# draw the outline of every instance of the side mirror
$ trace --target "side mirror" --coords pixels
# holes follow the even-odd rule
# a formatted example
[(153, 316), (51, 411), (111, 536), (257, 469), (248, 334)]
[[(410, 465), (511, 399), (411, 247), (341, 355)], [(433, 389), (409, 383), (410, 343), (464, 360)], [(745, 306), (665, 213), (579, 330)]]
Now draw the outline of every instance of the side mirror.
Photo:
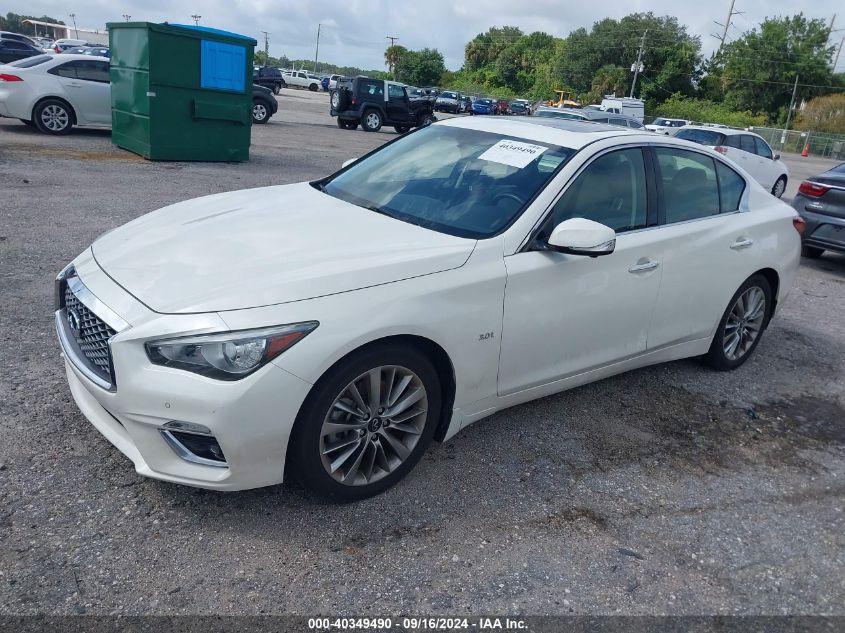
[(780, 160), (781, 157), (780, 154), (776, 153), (775, 155), (774, 153), (772, 160), (775, 161)]
[(555, 227), (548, 240), (548, 247), (555, 251), (575, 255), (583, 255), (593, 257), (611, 254), (615, 248), (616, 233), (613, 229), (597, 222), (583, 218), (573, 218), (562, 222)]
[(343, 162), (341, 168), (343, 169), (350, 165), (359, 159), (355, 158), (350, 158)]

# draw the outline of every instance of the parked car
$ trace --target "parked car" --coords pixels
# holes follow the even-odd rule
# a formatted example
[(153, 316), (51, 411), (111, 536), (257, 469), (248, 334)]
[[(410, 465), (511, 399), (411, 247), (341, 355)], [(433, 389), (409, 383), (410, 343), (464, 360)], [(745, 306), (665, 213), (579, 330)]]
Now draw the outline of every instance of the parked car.
[(793, 201), (792, 206), (806, 222), (806, 227), (802, 241), (802, 255), (809, 258), (818, 258), (827, 250), (845, 254), (845, 162), (831, 169), (802, 182)]
[(6, 64), (18, 60), (42, 54), (41, 49), (34, 45), (15, 39), (5, 39), (0, 39), (0, 64)]
[(789, 173), (787, 166), (780, 160), (780, 155), (775, 153), (762, 137), (750, 131), (734, 130), (726, 127), (718, 128), (710, 126), (685, 126), (675, 133), (676, 137), (702, 144), (713, 148), (718, 152), (728, 157), (747, 171), (776, 197), (780, 198), (786, 189)]
[(343, 75), (337, 74), (333, 74), (329, 76), (328, 90), (330, 91), (336, 88), (337, 84), (339, 80), (343, 79)]
[(265, 66), (254, 69), (253, 76), (253, 83), (263, 86), (271, 90), (275, 94), (279, 94), (280, 89), (285, 87), (286, 83), (281, 70), (277, 68)]
[(461, 110), (462, 97), (460, 93), (449, 91), (443, 91), (436, 99), (434, 105), (434, 110), (458, 114)]
[(278, 102), (272, 90), (266, 87), (257, 84), (253, 84), (252, 91), (253, 100), (252, 117), (253, 124), (265, 124), (278, 110)]
[(639, 121), (632, 117), (624, 115), (609, 113), (605, 111), (590, 109), (578, 109), (572, 108), (562, 109), (558, 108), (540, 107), (534, 115), (543, 118), (553, 118), (583, 121), (591, 121), (595, 123), (602, 123), (640, 130), (644, 130), (644, 126)]
[(56, 39), (53, 45), (53, 51), (56, 53), (61, 53), (68, 48), (83, 46), (87, 46), (88, 44), (85, 40), (77, 39), (66, 38)]
[(320, 78), (311, 75), (304, 71), (283, 71), (282, 77), (286, 85), (296, 87), (306, 88), (312, 91), (318, 91), (320, 84)]
[(492, 99), (484, 98), (474, 100), (470, 112), (471, 115), (491, 115), (495, 114), (495, 103)]
[(65, 49), (61, 54), (75, 54), (92, 55), (102, 57), (110, 58), (110, 49), (106, 46), (82, 46), (78, 47), (73, 47)]
[(21, 42), (35, 46), (38, 46), (38, 42), (33, 38), (29, 36), (17, 33), (6, 31), (0, 31), (0, 40), (12, 40)]
[(331, 92), (330, 103), (330, 115), (337, 118), (338, 128), (350, 130), (357, 129), (359, 123), (365, 131), (376, 132), (384, 125), (391, 125), (399, 134), (404, 133), (412, 128), (427, 126), (435, 120), (431, 101), (427, 99), (410, 99), (404, 85), (396, 82), (379, 80), (360, 76), (351, 79), (345, 78), (338, 82), (337, 88)]
[(102, 235), (57, 276), (55, 323), (71, 394), (85, 417), (147, 477), (221, 491), (272, 485), (292, 476), (317, 493), (348, 501), (376, 494), (399, 482), (420, 459), (433, 438), (444, 442), (468, 425), (499, 410), (632, 369), (682, 358), (703, 356), (717, 370), (732, 370), (747, 362), (793, 283), (799, 265), (801, 219), (726, 157), (698, 144), (642, 132), (530, 117), (523, 120), (453, 118), (387, 144), (317, 181), (216, 194), (175, 204)]
[(644, 119), (644, 102), (640, 99), (628, 97), (617, 97), (614, 95), (606, 95), (603, 99), (600, 106), (601, 110), (613, 114), (622, 114), (632, 117), (641, 123)]
[(460, 102), (460, 112), (470, 112), (473, 101), (473, 97), (466, 95), (462, 95)]
[(530, 105), (526, 102), (522, 100), (512, 100), (509, 105), (509, 112), (514, 115), (530, 115), (531, 113)]
[(111, 105), (109, 67), (109, 59), (87, 55), (60, 55), (40, 54), (0, 67), (0, 116), (17, 118), (47, 134), (67, 134), (74, 125), (111, 126)]
[(658, 117), (650, 124), (644, 126), (650, 131), (662, 134), (669, 135), (673, 134), (677, 129), (691, 124), (691, 121), (682, 119), (675, 119), (662, 117)]

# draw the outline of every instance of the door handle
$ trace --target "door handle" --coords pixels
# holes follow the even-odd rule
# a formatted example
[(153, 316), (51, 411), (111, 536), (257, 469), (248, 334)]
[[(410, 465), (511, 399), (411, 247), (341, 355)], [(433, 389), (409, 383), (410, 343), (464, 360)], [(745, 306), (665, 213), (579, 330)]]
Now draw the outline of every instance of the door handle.
[(644, 259), (641, 259), (633, 266), (627, 270), (631, 273), (637, 273), (644, 272), (655, 269), (661, 264), (656, 261)]
[(729, 247), (734, 250), (739, 250), (747, 248), (754, 244), (754, 240), (749, 238), (739, 238)]

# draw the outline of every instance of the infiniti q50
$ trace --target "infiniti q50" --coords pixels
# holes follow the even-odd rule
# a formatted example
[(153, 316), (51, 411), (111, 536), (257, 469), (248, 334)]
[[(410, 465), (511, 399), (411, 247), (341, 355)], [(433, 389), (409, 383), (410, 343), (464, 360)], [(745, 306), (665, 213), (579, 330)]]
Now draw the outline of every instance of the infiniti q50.
[(393, 486), (414, 467), (432, 440), (447, 441), (469, 424), (504, 408), (638, 367), (686, 357), (703, 357), (714, 369), (731, 370), (748, 360), (792, 283), (799, 261), (802, 219), (724, 156), (695, 143), (597, 124), (546, 119), (472, 117), (441, 122), (396, 139), (321, 180), (224, 193), (181, 202), (143, 216), (99, 238), (57, 276), (55, 321), (72, 396), (91, 423), (132, 461), (139, 474), (173, 482), (225, 491), (276, 484), (291, 476), (318, 493), (340, 499), (359, 499)]

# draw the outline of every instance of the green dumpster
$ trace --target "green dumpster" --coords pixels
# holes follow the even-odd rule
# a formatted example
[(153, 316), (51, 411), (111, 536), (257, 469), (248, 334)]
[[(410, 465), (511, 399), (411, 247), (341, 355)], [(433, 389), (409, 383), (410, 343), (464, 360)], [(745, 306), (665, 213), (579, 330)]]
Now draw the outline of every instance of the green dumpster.
[(224, 161), (248, 161), (251, 129), (253, 51), (257, 41), (249, 37), (206, 27), (140, 22), (108, 23), (111, 56), (112, 140), (114, 144), (153, 160)]

